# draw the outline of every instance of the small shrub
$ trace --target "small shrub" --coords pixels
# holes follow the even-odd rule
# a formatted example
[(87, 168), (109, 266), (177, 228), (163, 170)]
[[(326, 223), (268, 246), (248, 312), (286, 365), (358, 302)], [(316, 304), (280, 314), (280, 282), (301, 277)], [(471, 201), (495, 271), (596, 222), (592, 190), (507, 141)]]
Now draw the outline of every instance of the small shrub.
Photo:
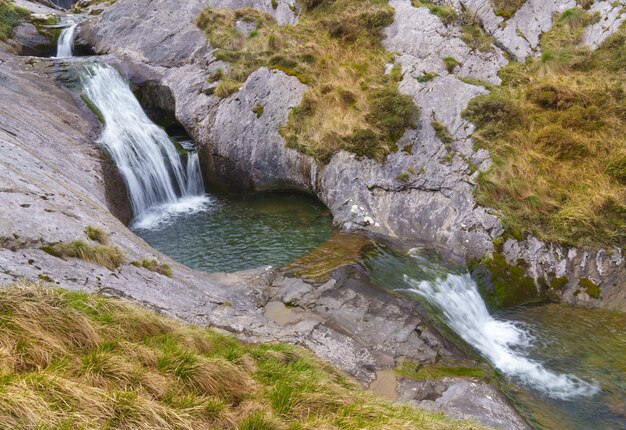
[(134, 261), (130, 263), (134, 266), (144, 268), (148, 270), (172, 278), (173, 274), (171, 267), (167, 264), (163, 263), (159, 263), (157, 260), (151, 259), (144, 259), (140, 261)]
[(271, 0), (271, 5), (273, 9), (277, 9), (279, 2), (278, 4), (278, 0)]
[(124, 261), (124, 257), (122, 252), (119, 248), (111, 246), (103, 245), (92, 246), (82, 241), (78, 240), (68, 243), (59, 243), (47, 246), (42, 248), (43, 251), (58, 258), (76, 258), (91, 262), (98, 265), (108, 268), (109, 270), (113, 270), (120, 266)]
[(469, 120), (478, 126), (484, 126), (495, 123), (513, 125), (520, 125), (522, 121), (523, 115), (522, 111), (518, 105), (511, 98), (504, 94), (500, 94), (496, 92), (491, 93), (479, 96), (471, 100), (463, 113), (463, 117)]
[(88, 238), (92, 240), (100, 243), (104, 245), (108, 244), (108, 237), (106, 233), (101, 229), (97, 227), (90, 226), (86, 227), (85, 232), (87, 234)]
[(437, 121), (433, 121), (431, 124), (435, 131), (435, 133), (438, 139), (445, 144), (451, 144), (454, 140), (453, 136), (449, 132), (448, 128), (443, 124)]
[(256, 114), (257, 119), (261, 117), (262, 116), (264, 112), (264, 108), (263, 105), (259, 104), (258, 104), (253, 107), (252, 112)]
[(456, 68), (456, 67), (461, 66), (462, 63), (453, 57), (444, 57), (443, 60), (446, 69), (449, 73), (453, 73)]

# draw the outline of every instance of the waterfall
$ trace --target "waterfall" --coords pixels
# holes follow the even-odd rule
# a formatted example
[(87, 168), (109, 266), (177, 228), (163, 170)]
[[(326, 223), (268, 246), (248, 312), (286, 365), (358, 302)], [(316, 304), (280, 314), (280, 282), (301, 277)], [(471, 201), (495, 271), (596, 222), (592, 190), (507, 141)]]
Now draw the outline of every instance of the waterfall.
[[(202, 210), (207, 200), (201, 175), (198, 155), (195, 151), (189, 152), (187, 166), (184, 166), (175, 146), (165, 131), (152, 122), (147, 116), (126, 81), (116, 69), (107, 65), (89, 60), (76, 65), (82, 84), (84, 94), (97, 109), (102, 116), (104, 126), (99, 142), (108, 152), (121, 173), (126, 185), (134, 216), (134, 224), (144, 228), (156, 227), (176, 213)], [(58, 41), (58, 58), (72, 57), (74, 34), (77, 24), (76, 22), (63, 30)], [(193, 150), (193, 143), (187, 147)]]
[(187, 180), (186, 195), (191, 196), (204, 194), (205, 190), (202, 176), (199, 161), (199, 154), (195, 151), (189, 154), (187, 161), (186, 172)]
[(409, 288), (404, 290), (421, 296), (441, 311), (447, 323), (458, 335), (484, 355), (495, 367), (506, 375), (550, 397), (565, 400), (580, 396), (592, 396), (600, 390), (598, 384), (584, 381), (574, 375), (555, 373), (545, 368), (541, 363), (527, 357), (525, 352), (532, 343), (533, 338), (527, 331), (511, 322), (497, 320), (490, 315), (478, 291), (476, 283), (469, 274), (449, 274), (434, 280), (417, 281), (405, 275), (404, 279)]
[(73, 56), (73, 47), (75, 32), (78, 24), (74, 23), (68, 27), (64, 28), (61, 32), (59, 36), (57, 47), (57, 51), (56, 58), (68, 58)]
[(99, 63), (87, 64), (82, 75), (84, 93), (101, 113), (105, 126), (99, 141), (108, 151), (125, 180), (135, 217), (141, 219), (148, 211), (151, 222), (155, 222), (153, 209), (176, 204), (182, 211), (184, 206), (178, 205), (183, 198), (204, 195), (204, 187), (202, 183), (197, 153), (190, 153), (187, 168), (183, 165), (181, 158), (166, 132), (156, 125), (148, 118), (130, 89), (128, 84), (115, 68)]

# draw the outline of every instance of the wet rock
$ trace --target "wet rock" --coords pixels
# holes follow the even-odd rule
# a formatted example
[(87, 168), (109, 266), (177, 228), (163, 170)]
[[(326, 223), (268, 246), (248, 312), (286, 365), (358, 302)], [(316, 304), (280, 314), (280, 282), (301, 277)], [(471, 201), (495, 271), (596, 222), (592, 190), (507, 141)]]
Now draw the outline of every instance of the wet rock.
[(39, 33), (36, 27), (32, 23), (23, 22), (14, 29), (13, 36), (10, 43), (18, 48), (18, 52), (22, 55), (41, 55), (42, 52), (50, 49), (50, 40)]

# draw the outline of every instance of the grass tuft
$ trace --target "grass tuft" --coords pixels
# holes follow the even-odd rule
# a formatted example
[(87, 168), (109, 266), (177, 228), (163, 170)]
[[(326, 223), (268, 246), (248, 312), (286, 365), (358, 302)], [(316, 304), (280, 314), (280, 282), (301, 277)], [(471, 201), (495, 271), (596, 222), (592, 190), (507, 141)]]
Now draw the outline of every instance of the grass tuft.
[(481, 205), (498, 209), (503, 212), (506, 225), (525, 234), (530, 233), (543, 240), (575, 246), (623, 246), (626, 240), (626, 157), (626, 86), (621, 78), (626, 70), (626, 25), (622, 27), (595, 51), (578, 46), (584, 28), (598, 18), (578, 7), (565, 12), (555, 19), (555, 26), (542, 36), (543, 57), (522, 63), (511, 63), (502, 70), (503, 86), (490, 88), (492, 92), (473, 99), (464, 113), (465, 117), (477, 125), (474, 142), (490, 151), (493, 164), (490, 170), (478, 177), (477, 200)]
[(482, 429), (478, 424), (447, 419), (440, 414), (390, 404), (363, 391), (337, 371), (301, 348), (280, 344), (250, 345), (211, 330), (184, 325), (118, 300), (22, 283), (0, 290), (0, 391), (0, 428), (63, 428), (170, 429), (244, 429), (248, 430), (321, 428), (366, 429), (398, 429), (419, 428), (425, 430)]
[[(345, 150), (379, 160), (396, 149), (395, 143), (407, 128), (414, 127), (418, 111), (411, 98), (400, 93), (397, 88), (402, 72), (398, 65), (385, 75), (385, 67), (394, 57), (381, 46), (382, 30), (393, 22), (393, 9), (384, 1), (377, 0), (311, 1), (306, 2), (297, 24), (290, 26), (279, 26), (270, 15), (247, 8), (232, 10), (206, 8), (197, 19), (197, 25), (205, 31), (218, 59), (231, 63), (228, 69), (223, 72), (214, 94), (224, 97), (236, 91), (252, 72), (264, 66), (297, 78), (308, 87), (299, 105), (292, 109), (287, 122), (279, 130), (289, 147), (312, 156), (321, 163), (327, 163), (336, 151)], [(239, 20), (247, 20), (255, 24), (255, 36), (251, 38), (239, 33), (234, 25)]]
[(130, 263), (137, 267), (141, 267), (151, 271), (171, 278), (173, 274), (171, 267), (165, 263), (160, 263), (156, 260), (152, 259), (144, 259), (140, 261), (134, 261)]
[(91, 226), (87, 226), (85, 230), (87, 237), (91, 240), (98, 242), (103, 245), (109, 244), (108, 243), (108, 237), (106, 233), (100, 228)]
[(107, 268), (113, 270), (120, 266), (124, 261), (124, 257), (122, 251), (116, 247), (105, 245), (99, 245), (95, 246), (88, 244), (80, 240), (67, 243), (59, 243), (43, 247), (42, 250), (49, 254), (59, 258), (78, 258)]

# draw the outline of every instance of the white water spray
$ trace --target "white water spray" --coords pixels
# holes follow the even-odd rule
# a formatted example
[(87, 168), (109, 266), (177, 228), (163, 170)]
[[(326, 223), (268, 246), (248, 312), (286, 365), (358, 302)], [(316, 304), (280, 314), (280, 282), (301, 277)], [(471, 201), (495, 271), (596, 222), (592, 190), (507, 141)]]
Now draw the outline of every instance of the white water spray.
[(68, 58), (73, 56), (73, 47), (75, 36), (75, 31), (78, 25), (79, 24), (75, 23), (67, 27), (62, 30), (59, 36), (57, 47), (57, 51), (56, 58)]
[(461, 275), (449, 274), (444, 279), (417, 281), (405, 275), (404, 279), (410, 288), (405, 290), (422, 296), (442, 312), (449, 326), (467, 342), (479, 351), (498, 369), (506, 375), (550, 397), (565, 400), (581, 396), (592, 396), (599, 391), (599, 384), (586, 382), (572, 374), (559, 374), (546, 369), (541, 363), (527, 357), (524, 352), (530, 345), (533, 339), (529, 333), (509, 322), (497, 320), (490, 315), (478, 291), (475, 281), (467, 274)]

